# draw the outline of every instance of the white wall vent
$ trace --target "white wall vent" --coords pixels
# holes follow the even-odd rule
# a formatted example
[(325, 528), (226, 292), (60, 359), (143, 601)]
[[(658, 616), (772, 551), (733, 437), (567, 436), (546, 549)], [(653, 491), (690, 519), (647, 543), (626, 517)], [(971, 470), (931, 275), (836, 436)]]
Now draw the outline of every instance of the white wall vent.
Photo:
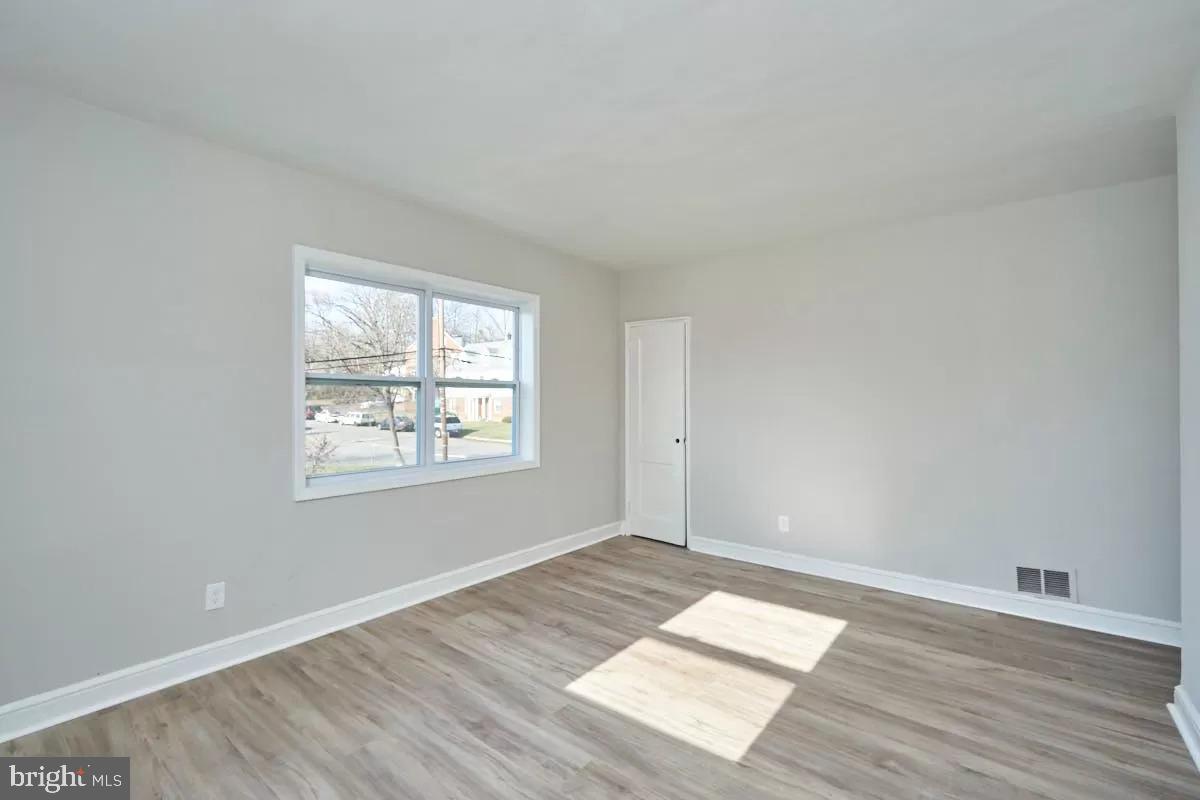
[(1019, 592), (1038, 594), (1043, 594), (1042, 579), (1041, 569), (1017, 566), (1017, 588)]
[(1017, 589), (1018, 593), (1034, 594), (1050, 598), (1078, 602), (1074, 570), (1057, 570), (1017, 566)]

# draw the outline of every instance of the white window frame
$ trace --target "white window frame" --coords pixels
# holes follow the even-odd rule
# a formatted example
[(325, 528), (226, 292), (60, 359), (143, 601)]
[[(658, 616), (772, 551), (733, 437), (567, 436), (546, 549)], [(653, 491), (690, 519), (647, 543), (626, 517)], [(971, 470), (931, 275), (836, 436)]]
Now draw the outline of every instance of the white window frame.
[[(293, 288), (293, 418), (295, 500), (300, 501), (405, 487), (536, 468), (540, 466), (539, 419), (539, 295), (426, 271), (297, 245), (293, 249), (294, 261)], [(418, 422), (418, 465), (308, 478), (305, 472), (306, 373), (305, 366), (305, 275), (312, 274), (417, 293), (420, 299), (420, 320), (417, 345), (421, 356), (419, 377), (394, 379), (390, 382), (420, 387), (421, 418)], [(437, 378), (432, 374), (432, 305), (435, 297), (515, 309), (514, 381), (490, 381)], [(433, 410), (437, 386), (508, 387), (513, 388), (513, 455), (477, 458), (451, 462), (436, 462)], [(365, 383), (389, 382), (357, 375), (321, 375), (328, 382)]]

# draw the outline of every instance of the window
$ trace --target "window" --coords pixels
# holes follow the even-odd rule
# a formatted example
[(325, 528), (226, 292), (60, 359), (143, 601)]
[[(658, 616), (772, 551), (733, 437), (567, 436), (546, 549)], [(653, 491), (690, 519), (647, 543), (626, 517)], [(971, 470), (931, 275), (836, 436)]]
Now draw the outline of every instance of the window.
[(537, 374), (537, 296), (403, 267), (296, 246), (296, 498), (303, 500), (532, 468), (538, 465)]
[[(432, 361), (437, 395), (434, 408), (435, 461), (442, 462), (474, 458), (510, 455), (516, 452), (513, 434), (513, 403), (518, 387), (515, 378), (516, 309), (435, 296), (433, 302), (432, 333)], [(470, 442), (464, 435), (464, 431), (471, 431)]]

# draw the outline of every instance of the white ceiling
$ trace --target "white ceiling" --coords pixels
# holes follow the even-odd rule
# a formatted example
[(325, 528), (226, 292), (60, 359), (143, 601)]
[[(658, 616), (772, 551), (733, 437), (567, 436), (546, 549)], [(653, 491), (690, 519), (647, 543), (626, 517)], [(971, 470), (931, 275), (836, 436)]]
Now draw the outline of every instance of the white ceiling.
[(618, 267), (672, 264), (838, 228), (966, 208), (1174, 172), (1173, 105), (1200, 57), (1200, 0), (596, 0), (439, 0), (417, 3), (400, 0), (5, 0), (0, 6), (0, 69), (89, 101), (482, 219), (561, 250)]

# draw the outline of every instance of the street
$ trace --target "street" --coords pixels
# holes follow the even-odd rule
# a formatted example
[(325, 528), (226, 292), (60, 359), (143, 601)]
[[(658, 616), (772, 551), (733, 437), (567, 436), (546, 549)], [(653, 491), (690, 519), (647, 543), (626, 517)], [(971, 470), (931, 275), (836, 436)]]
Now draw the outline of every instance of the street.
[[(311, 453), (316, 439), (324, 436), (330, 447), (321, 472), (332, 473), (417, 464), (416, 433), (400, 431), (396, 435), (399, 440), (403, 462), (398, 460), (394, 452), (393, 434), (389, 431), (367, 426), (357, 427), (309, 420), (305, 423), (307, 448)], [(448, 442), (449, 460), (510, 455), (512, 446), (507, 442), (481, 441), (476, 439), (451, 437)], [(443, 442), (439, 437), (435, 442), (435, 460), (442, 460)]]

